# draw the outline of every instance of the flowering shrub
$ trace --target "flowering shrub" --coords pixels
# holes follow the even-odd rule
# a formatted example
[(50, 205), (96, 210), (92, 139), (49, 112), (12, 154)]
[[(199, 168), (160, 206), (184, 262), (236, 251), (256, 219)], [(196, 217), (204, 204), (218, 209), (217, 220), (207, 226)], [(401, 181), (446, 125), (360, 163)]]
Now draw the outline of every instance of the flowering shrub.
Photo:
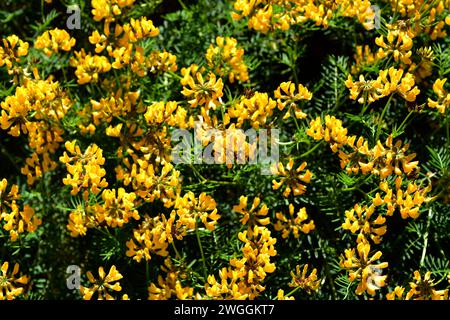
[(332, 299), (449, 299), (450, 275), (450, 82), (450, 0), (395, 0), (209, 1), (114, 0), (70, 1), (72, 16), (61, 1), (7, 1), (0, 8), (0, 299)]

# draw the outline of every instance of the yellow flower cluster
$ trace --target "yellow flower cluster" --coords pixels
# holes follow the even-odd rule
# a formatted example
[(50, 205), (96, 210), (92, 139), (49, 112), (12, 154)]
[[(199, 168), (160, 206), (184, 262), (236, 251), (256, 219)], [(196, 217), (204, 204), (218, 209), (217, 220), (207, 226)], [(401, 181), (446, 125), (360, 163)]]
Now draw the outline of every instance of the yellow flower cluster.
[(104, 202), (102, 205), (97, 205), (96, 212), (97, 219), (100, 224), (105, 221), (108, 226), (113, 227), (122, 227), (124, 223), (128, 223), (130, 218), (134, 218), (136, 220), (140, 219), (138, 212), (135, 208), (134, 202), (137, 196), (133, 193), (126, 193), (123, 188), (118, 188), (117, 193), (115, 189), (110, 190), (106, 189), (102, 191), (102, 198)]
[(174, 215), (171, 214), (169, 221), (162, 213), (160, 216), (154, 217), (145, 216), (139, 228), (133, 231), (133, 239), (128, 240), (126, 244), (128, 249), (126, 253), (127, 257), (132, 257), (135, 261), (140, 262), (143, 258), (147, 261), (151, 259), (151, 254), (156, 254), (165, 258), (168, 254), (167, 248), (173, 241), (173, 235), (178, 236), (175, 229), (173, 229)]
[(67, 229), (69, 230), (72, 237), (82, 236), (86, 235), (88, 228), (93, 228), (97, 226), (97, 223), (95, 215), (94, 206), (88, 206), (80, 204), (70, 212), (69, 216), (69, 220), (67, 225)]
[(433, 1), (415, 0), (390, 0), (391, 5), (393, 10), (401, 15), (403, 19), (399, 21), (402, 27), (410, 29), (408, 30), (415, 35), (424, 34), (428, 34), (432, 40), (445, 37), (447, 35), (446, 30), (444, 30), (445, 25), (449, 18), (445, 16), (444, 11), (448, 6), (448, 2), (444, 0)]
[(38, 227), (42, 222), (40, 218), (35, 213), (33, 208), (26, 204), (22, 208), (19, 204), (20, 200), (19, 190), (18, 186), (14, 184), (9, 188), (9, 193), (7, 190), (8, 183), (6, 179), (2, 179), (0, 182), (0, 222), (4, 221), (3, 229), (9, 232), (11, 241), (16, 241), (20, 234), (27, 232), (28, 233), (34, 233)]
[[(83, 300), (91, 300), (95, 293), (97, 296), (97, 300), (112, 300), (116, 299), (110, 294), (114, 291), (119, 293), (122, 289), (118, 281), (124, 277), (120, 273), (113, 264), (108, 273), (106, 274), (103, 267), (99, 267), (98, 272), (99, 277), (97, 280), (89, 270), (86, 274), (89, 281), (91, 285), (90, 287), (80, 286), (80, 290)], [(127, 295), (124, 295), (123, 298), (127, 300)]]
[(312, 173), (307, 169), (302, 175), (301, 172), (306, 169), (307, 163), (305, 162), (301, 163), (295, 170), (294, 165), (294, 161), (291, 157), (285, 167), (281, 162), (277, 164), (272, 165), (271, 170), (272, 173), (281, 176), (280, 180), (272, 179), (272, 188), (276, 190), (280, 189), (284, 184), (283, 196), (287, 198), (292, 193), (294, 197), (300, 195), (306, 192), (306, 186), (300, 182), (306, 183), (310, 183), (312, 177)]
[(154, 51), (150, 53), (146, 58), (142, 47), (137, 47), (136, 52), (134, 57), (134, 61), (131, 66), (131, 70), (139, 76), (142, 77), (146, 75), (148, 71), (152, 73), (165, 72), (169, 71), (174, 72), (178, 70), (178, 67), (176, 63), (176, 56), (166, 51)]
[[(393, 174), (399, 175), (406, 174), (411, 174), (418, 167), (419, 161), (412, 161), (416, 155), (415, 153), (407, 155), (409, 144), (403, 144), (399, 139), (394, 145), (392, 136), (388, 136), (384, 146), (379, 140), (373, 148), (369, 148), (368, 141), (362, 137), (350, 136), (347, 135), (347, 129), (342, 126), (342, 121), (334, 117), (325, 115), (325, 128), (323, 127), (321, 118), (319, 117), (311, 121), (310, 126), (305, 133), (317, 140), (324, 140), (329, 143), (333, 152), (338, 152), (340, 160), (341, 168), (346, 168), (347, 173), (358, 173), (367, 174), (372, 173), (384, 179)], [(344, 147), (349, 147), (352, 151), (346, 152)]]
[(243, 82), (247, 81), (249, 79), (247, 67), (243, 60), (244, 50), (237, 46), (237, 39), (230, 37), (222, 37), (218, 36), (216, 39), (217, 47), (211, 44), (206, 53), (205, 57), (209, 66), (215, 74), (221, 77), (228, 77), (230, 83), (232, 83), (236, 80)]
[(240, 220), (241, 223), (248, 226), (248, 232), (251, 236), (254, 226), (264, 226), (270, 224), (270, 217), (267, 217), (269, 210), (265, 204), (261, 204), (261, 200), (259, 197), (255, 197), (250, 208), (248, 208), (248, 197), (244, 196), (240, 196), (238, 205), (233, 206), (233, 211), (237, 212), (243, 216)]
[(9, 75), (14, 75), (14, 83), (18, 83), (17, 75), (23, 74), (23, 70), (21, 69), (19, 65), (22, 61), (22, 57), (28, 56), (29, 42), (22, 41), (17, 35), (12, 35), (2, 39), (0, 45), (0, 68), (6, 66), (7, 71)]
[(168, 102), (156, 102), (149, 106), (144, 116), (146, 121), (148, 125), (153, 126), (157, 126), (166, 125), (174, 127), (185, 128), (189, 127), (186, 121), (187, 111), (175, 101), (170, 101)]
[(65, 164), (68, 172), (67, 177), (63, 179), (63, 183), (72, 187), (71, 195), (75, 195), (82, 191), (84, 200), (88, 200), (89, 190), (94, 194), (98, 194), (102, 189), (107, 187), (108, 183), (104, 177), (106, 173), (105, 169), (101, 167), (105, 162), (102, 149), (95, 144), (90, 145), (83, 153), (76, 141), (73, 141), (66, 141), (65, 146), (66, 150), (60, 158), (60, 161)]
[(308, 276), (308, 264), (305, 264), (301, 270), (299, 265), (296, 266), (295, 273), (291, 270), (291, 275), (292, 279), (289, 285), (291, 287), (299, 288), (305, 290), (309, 294), (315, 291), (319, 288), (321, 280), (317, 278), (317, 269), (314, 268)]
[(175, 238), (180, 240), (190, 232), (199, 229), (199, 222), (203, 223), (206, 229), (213, 231), (220, 216), (217, 212), (216, 203), (213, 198), (205, 193), (201, 193), (197, 198), (193, 192), (189, 192), (182, 196), (178, 196), (175, 201), (174, 208), (171, 212), (168, 219), (163, 213), (156, 217), (145, 217), (139, 228), (133, 231), (133, 238), (127, 242), (127, 256), (131, 257), (139, 263), (143, 258), (150, 261), (152, 252), (164, 257), (168, 255), (167, 247), (173, 242)]
[(433, 100), (430, 98), (428, 98), (428, 106), (431, 108), (435, 108), (441, 113), (445, 113), (447, 108), (449, 108), (450, 104), (450, 93), (447, 92), (444, 88), (444, 84), (446, 83), (447, 79), (448, 78), (443, 78), (445, 79), (438, 79), (434, 82), (433, 86), (433, 90), (434, 92), (437, 96), (437, 100)]
[(408, 182), (406, 190), (401, 189), (403, 180), (400, 176), (395, 179), (395, 191), (389, 187), (388, 181), (381, 181), (379, 187), (384, 193), (384, 197), (381, 196), (379, 192), (377, 192), (375, 197), (371, 200), (374, 206), (378, 207), (386, 205), (386, 214), (390, 216), (394, 213), (395, 209), (398, 208), (403, 219), (410, 217), (416, 219), (420, 213), (420, 207), (425, 203), (429, 202), (434, 198), (426, 196), (431, 190), (431, 184), (424, 188), (419, 186), (414, 182)]
[(361, 241), (357, 245), (356, 249), (346, 249), (344, 254), (341, 258), (340, 262), (340, 266), (348, 270), (348, 274), (350, 282), (359, 281), (356, 290), (356, 294), (360, 295), (366, 292), (371, 295), (374, 295), (377, 290), (384, 286), (387, 276), (385, 275), (381, 275), (382, 269), (389, 267), (387, 262), (375, 263), (382, 256), (382, 252), (378, 251), (371, 255), (371, 245), (365, 241)]
[(200, 72), (196, 72), (194, 67), (190, 68), (184, 68), (180, 71), (184, 77), (182, 81), (183, 89), (181, 93), (189, 99), (188, 101), (191, 107), (195, 108), (195, 107), (199, 106), (206, 111), (210, 109), (215, 109), (220, 103), (219, 99), (223, 96), (223, 83), (221, 78), (218, 79), (214, 73), (210, 73), (205, 79)]
[(408, 65), (412, 63), (411, 59), (412, 53), (411, 49), (413, 45), (413, 41), (407, 32), (398, 29), (390, 30), (389, 31), (386, 37), (386, 42), (383, 35), (375, 39), (375, 43), (380, 47), (377, 53), (377, 58), (382, 59), (388, 56), (392, 55), (395, 61), (400, 61), (405, 64)]
[(274, 0), (276, 1), (262, 0), (255, 1), (247, 0), (236, 0), (233, 5), (235, 10), (232, 14), (233, 19), (238, 20), (244, 17), (249, 17), (248, 22), (248, 27), (252, 29), (266, 33), (270, 31), (279, 29), (284, 30), (288, 30), (291, 26), (304, 23), (307, 21), (312, 21), (318, 26), (328, 27), (331, 19), (336, 16), (353, 17), (357, 19), (365, 28), (369, 29), (373, 28), (375, 13), (371, 8), (371, 2), (368, 0), (344, 0), (324, 1), (304, 0), (298, 1)]
[(448, 300), (448, 289), (442, 290), (436, 290), (434, 287), (436, 283), (431, 277), (431, 272), (426, 272), (423, 278), (419, 271), (414, 271), (413, 281), (409, 283), (410, 289), (404, 297), (405, 288), (400, 286), (396, 286), (393, 291), (387, 294), (386, 295), (387, 300)]
[(315, 229), (315, 225), (313, 220), (306, 222), (308, 218), (306, 208), (302, 208), (295, 214), (295, 209), (293, 204), (289, 204), (289, 216), (287, 217), (281, 212), (277, 212), (276, 215), (277, 221), (273, 228), (277, 231), (282, 231), (282, 238), (286, 239), (292, 233), (295, 239), (299, 238), (301, 232), (307, 234), (311, 231)]
[(177, 215), (176, 228), (178, 229), (194, 230), (198, 228), (198, 220), (200, 220), (208, 230), (213, 231), (220, 216), (217, 212), (216, 203), (212, 197), (203, 192), (197, 198), (194, 193), (189, 191), (183, 197), (179, 197), (176, 199), (174, 207)]
[(34, 46), (39, 49), (42, 49), (47, 56), (51, 56), (53, 53), (57, 53), (61, 50), (66, 51), (71, 51), (72, 47), (75, 46), (76, 41), (75, 38), (70, 37), (69, 33), (67, 31), (56, 28), (45, 32), (35, 40)]
[(11, 273), (8, 273), (9, 266), (9, 262), (6, 261), (1, 264), (0, 271), (1, 271), (0, 278), (0, 300), (13, 300), (24, 293), (24, 286), (28, 284), (29, 280), (29, 276), (22, 276), (18, 277), (16, 276), (19, 272), (19, 264), (15, 263)]
[(274, 247), (276, 239), (271, 237), (270, 231), (265, 227), (260, 227), (255, 225), (250, 233), (248, 230), (239, 233), (238, 238), (243, 244), (242, 250), (242, 258), (232, 258), (230, 261), (230, 267), (222, 269), (219, 273), (220, 281), (217, 281), (214, 275), (209, 276), (205, 285), (206, 297), (218, 299), (248, 299), (252, 300), (265, 290), (263, 283), (268, 273), (275, 272), (275, 264), (270, 261), (270, 258), (276, 255), (276, 251)]
[(95, 21), (100, 21), (105, 19), (105, 22), (115, 21), (115, 16), (122, 14), (122, 9), (127, 7), (131, 7), (136, 0), (91, 0), (91, 4), (93, 8), (92, 11), (93, 17)]
[(342, 225), (342, 229), (351, 231), (353, 234), (358, 233), (358, 237), (357, 242), (365, 241), (369, 237), (375, 244), (379, 244), (381, 241), (381, 237), (385, 234), (387, 230), (387, 226), (385, 225), (386, 219), (383, 215), (379, 214), (375, 219), (372, 219), (373, 214), (375, 213), (376, 207), (375, 205), (368, 206), (364, 205), (355, 204), (354, 208), (350, 210), (345, 210), (345, 221)]
[(149, 295), (148, 300), (168, 300), (173, 296), (180, 300), (184, 300), (189, 299), (193, 297), (193, 288), (189, 287), (183, 287), (183, 286), (180, 280), (184, 275), (182, 271), (173, 264), (170, 258), (164, 259), (164, 265), (161, 266), (161, 268), (166, 274), (166, 279), (159, 275), (158, 276), (157, 284), (151, 283), (148, 289)]
[(123, 181), (125, 186), (131, 185), (135, 193), (140, 197), (147, 202), (152, 202), (158, 199), (163, 202), (164, 206), (169, 207), (173, 206), (180, 192), (181, 187), (180, 182), (180, 172), (174, 168), (172, 164), (168, 162), (162, 162), (161, 166), (154, 165), (144, 160), (138, 159), (137, 164), (133, 163), (130, 171), (128, 172), (120, 173), (118, 179)]
[(97, 82), (99, 79), (99, 74), (107, 72), (111, 69), (111, 65), (107, 58), (107, 57), (95, 55), (92, 56), (89, 52), (87, 55), (83, 48), (80, 52), (75, 52), (75, 57), (71, 57), (70, 64), (72, 67), (76, 67), (75, 75), (76, 75), (78, 79), (77, 83), (81, 85), (86, 84), (90, 82)]
[(9, 134), (15, 137), (19, 137), (22, 133), (28, 135), (28, 142), (29, 146), (33, 152), (32, 155), (25, 160), (25, 165), (21, 170), (22, 174), (26, 175), (28, 183), (32, 184), (45, 173), (54, 170), (57, 166), (57, 162), (50, 157), (51, 154), (55, 154), (63, 140), (64, 130), (61, 121), (71, 106), (72, 103), (58, 83), (50, 78), (46, 80), (37, 80), (25, 79), (24, 85), (17, 87), (14, 95), (8, 96), (5, 100), (0, 103), (1, 109), (0, 125), (3, 130), (8, 130)]
[(269, 117), (273, 115), (273, 111), (276, 106), (276, 102), (269, 97), (267, 93), (256, 92), (249, 98), (243, 96), (239, 102), (227, 110), (227, 116), (231, 119), (235, 118), (237, 121), (236, 127), (243, 127), (245, 122), (248, 121), (254, 129), (258, 129), (266, 124)]
[(311, 100), (312, 94), (307, 88), (300, 84), (299, 83), (297, 90), (295, 94), (296, 88), (295, 84), (290, 81), (281, 83), (279, 87), (274, 91), (274, 96), (277, 100), (277, 105), (279, 110), (284, 110), (287, 106), (287, 111), (284, 116), (283, 119), (289, 118), (291, 114), (291, 110), (293, 111), (296, 118), (298, 119), (302, 119), (306, 118), (306, 114), (298, 107), (298, 102), (302, 100)]
[(354, 81), (350, 74), (345, 83), (350, 90), (350, 98), (353, 100), (357, 100), (360, 104), (371, 103), (382, 98), (390, 95), (396, 93), (398, 94), (407, 101), (414, 102), (420, 91), (416, 85), (415, 87), (415, 79), (412, 73), (405, 73), (403, 69), (396, 69), (393, 67), (385, 70), (381, 70), (377, 79), (375, 80), (365, 80), (363, 75), (359, 75), (359, 81)]

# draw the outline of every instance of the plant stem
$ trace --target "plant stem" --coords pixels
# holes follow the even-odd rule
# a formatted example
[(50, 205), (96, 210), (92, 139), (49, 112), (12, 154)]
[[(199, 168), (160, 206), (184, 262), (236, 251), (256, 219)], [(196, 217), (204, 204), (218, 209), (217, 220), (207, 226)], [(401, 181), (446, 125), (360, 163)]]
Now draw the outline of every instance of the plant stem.
[(179, 259), (181, 258), (181, 255), (180, 255), (178, 250), (177, 249), (174, 241), (171, 242), (173, 248), (175, 252), (176, 258)]
[(300, 289), (299, 285), (298, 287), (297, 287), (289, 292), (289, 293), (286, 294), (285, 297), (289, 297), (290, 296)]
[(206, 281), (207, 277), (207, 269), (206, 262), (202, 245), (200, 237), (198, 230), (198, 228), (196, 225), (196, 232), (195, 230), (197, 240), (199, 247), (201, 255), (203, 267), (204, 280)]
[(420, 267), (423, 267), (427, 249), (429, 236), (429, 230), (431, 222), (431, 219), (433, 215), (433, 213), (431, 207), (428, 211), (426, 231), (423, 237), (424, 239), (424, 244), (422, 252), (422, 254), (420, 262)]
[(388, 107), (389, 108), (393, 95), (391, 95), (388, 100), (385, 106), (382, 111), (381, 115), (378, 121), (378, 124), (376, 133), (375, 142), (378, 141), (380, 133), (381, 133), (381, 127), (384, 116), (387, 111)]
[(306, 152), (300, 155), (298, 158), (302, 158), (305, 157), (314, 151), (321, 145), (323, 144), (324, 140), (323, 140), (318, 143), (312, 148)]

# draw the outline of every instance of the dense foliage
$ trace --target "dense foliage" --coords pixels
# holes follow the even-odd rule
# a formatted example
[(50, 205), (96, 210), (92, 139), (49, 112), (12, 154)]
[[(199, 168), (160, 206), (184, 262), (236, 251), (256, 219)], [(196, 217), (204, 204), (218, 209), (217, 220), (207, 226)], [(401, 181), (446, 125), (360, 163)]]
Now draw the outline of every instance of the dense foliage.
[[(205, 0), (193, 1), (133, 0), (51, 1), (3, 0), (0, 7), (0, 299), (448, 299), (450, 267), (450, 85), (447, 80), (450, 74), (450, 0)], [(187, 131), (204, 147), (209, 146), (213, 161), (172, 161), (178, 141), (173, 134)], [(279, 157), (275, 163), (253, 162), (266, 131), (272, 140), (277, 129)], [(257, 141), (249, 140), (244, 131), (257, 133)], [(81, 286), (77, 288), (77, 267), (81, 272)]]

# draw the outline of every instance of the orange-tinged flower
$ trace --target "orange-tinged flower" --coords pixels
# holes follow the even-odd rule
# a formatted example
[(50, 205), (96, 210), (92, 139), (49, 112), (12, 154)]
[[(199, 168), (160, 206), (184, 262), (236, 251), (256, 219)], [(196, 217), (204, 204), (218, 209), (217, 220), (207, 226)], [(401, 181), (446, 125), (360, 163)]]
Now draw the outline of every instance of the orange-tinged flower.
[(366, 241), (362, 241), (357, 244), (356, 252), (355, 249), (346, 249), (343, 257), (341, 255), (340, 266), (350, 271), (348, 275), (351, 282), (358, 280), (359, 282), (356, 290), (356, 294), (360, 295), (366, 292), (373, 296), (377, 290), (386, 285), (385, 284), (386, 276), (381, 276), (382, 269), (387, 268), (388, 264), (387, 262), (375, 263), (382, 256), (382, 252), (378, 251), (371, 256), (370, 257), (371, 245)]
[(0, 271), (1, 271), (0, 278), (0, 300), (12, 300), (24, 293), (24, 285), (28, 284), (29, 280), (29, 276), (21, 276), (17, 278), (16, 276), (19, 272), (19, 264), (15, 263), (12, 272), (8, 275), (9, 263), (6, 261), (1, 264)]
[(86, 274), (91, 285), (90, 287), (80, 286), (80, 291), (84, 300), (92, 300), (93, 295), (97, 293), (97, 300), (112, 300), (116, 299), (110, 294), (112, 290), (113, 291), (119, 292), (123, 289), (118, 281), (123, 278), (114, 265), (109, 270), (108, 274), (106, 274), (103, 267), (99, 267), (98, 271), (99, 277), (97, 280), (89, 270)]

